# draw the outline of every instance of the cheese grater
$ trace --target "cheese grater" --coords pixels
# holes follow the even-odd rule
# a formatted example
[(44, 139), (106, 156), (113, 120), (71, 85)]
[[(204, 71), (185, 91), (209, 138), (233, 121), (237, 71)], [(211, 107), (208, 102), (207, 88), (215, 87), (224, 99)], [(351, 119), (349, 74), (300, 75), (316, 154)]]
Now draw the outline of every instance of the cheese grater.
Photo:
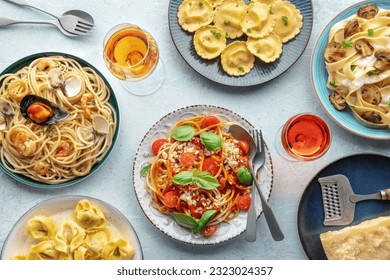
[(338, 226), (351, 224), (354, 219), (355, 207), (356, 203), (363, 200), (390, 200), (390, 189), (382, 190), (374, 194), (362, 195), (354, 194), (352, 187), (347, 177), (340, 174), (319, 178), (318, 180), (321, 186), (321, 190), (324, 210), (324, 220), (323, 224), (326, 226)]

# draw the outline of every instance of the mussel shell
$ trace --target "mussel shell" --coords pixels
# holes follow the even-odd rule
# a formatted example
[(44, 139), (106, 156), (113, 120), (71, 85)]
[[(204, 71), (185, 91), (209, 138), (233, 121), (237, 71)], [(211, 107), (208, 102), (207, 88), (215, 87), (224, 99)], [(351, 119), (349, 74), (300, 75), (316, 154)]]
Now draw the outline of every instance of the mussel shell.
[[(27, 95), (21, 100), (20, 105), (20, 110), (22, 114), (26, 119), (35, 124), (44, 126), (45, 125), (49, 125), (60, 121), (68, 117), (70, 113), (65, 109), (50, 101), (46, 99), (39, 96), (33, 95)], [(43, 122), (39, 123), (29, 117), (27, 113), (27, 109), (32, 105), (36, 103), (42, 103), (50, 107), (53, 111), (53, 116), (51, 117), (47, 120)]]

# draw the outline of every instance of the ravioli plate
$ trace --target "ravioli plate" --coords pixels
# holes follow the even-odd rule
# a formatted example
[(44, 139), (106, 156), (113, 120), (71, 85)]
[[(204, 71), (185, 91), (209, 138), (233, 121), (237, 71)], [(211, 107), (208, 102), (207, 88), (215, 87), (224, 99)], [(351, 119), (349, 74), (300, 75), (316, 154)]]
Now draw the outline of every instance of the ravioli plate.
[[(256, 59), (254, 67), (249, 73), (243, 76), (236, 77), (228, 75), (222, 68), (219, 58), (211, 60), (204, 60), (197, 54), (193, 45), (193, 33), (189, 33), (182, 29), (178, 22), (177, 14), (179, 5), (184, 1), (180, 0), (170, 0), (169, 9), (168, 13), (169, 17), (168, 21), (171, 37), (175, 46), (182, 57), (195, 71), (210, 80), (220, 84), (232, 86), (252, 86), (262, 84), (275, 78), (287, 71), (300, 57), (306, 48), (311, 34), (313, 19), (313, 12), (312, 1), (308, 0), (290, 0), (300, 11), (303, 17), (303, 26), (299, 34), (292, 40), (283, 45), (283, 52), (280, 58), (271, 63), (266, 63), (262, 62), (258, 59)], [(244, 37), (234, 40), (245, 40)], [(229, 38), (228, 43), (233, 42)], [(244, 1), (248, 4), (248, 0)]]
[[(215, 115), (219, 117), (224, 121), (231, 121), (240, 125), (248, 130), (254, 127), (246, 119), (227, 109), (210, 105), (194, 105), (178, 109), (166, 115), (151, 127), (142, 139), (135, 156), (133, 168), (133, 184), (137, 199), (144, 213), (153, 225), (169, 237), (182, 242), (190, 244), (209, 245), (224, 242), (236, 237), (245, 231), (247, 214), (246, 212), (242, 212), (229, 223), (221, 223), (216, 233), (212, 236), (207, 238), (201, 235), (195, 235), (189, 230), (180, 226), (172, 220), (170, 216), (161, 213), (150, 205), (150, 196), (145, 189), (145, 178), (141, 176), (141, 170), (148, 162), (153, 155), (151, 151), (151, 145), (156, 138), (166, 137), (167, 132), (175, 123), (184, 118), (188, 118), (197, 115)], [(260, 172), (260, 186), (265, 196), (269, 198), (271, 193), (273, 181), (273, 167), (271, 157), (267, 147), (266, 162)], [(261, 207), (260, 198), (256, 191), (256, 206), (257, 217), (259, 217), (262, 211)]]
[(135, 250), (134, 260), (139, 260), (143, 259), (143, 254), (140, 242), (136, 233), (131, 224), (124, 215), (112, 206), (101, 200), (90, 197), (75, 195), (57, 197), (43, 201), (30, 209), (18, 220), (8, 235), (4, 243), (1, 254), (1, 260), (8, 260), (17, 255), (24, 253), (28, 253), (31, 245), (37, 243), (30, 236), (26, 235), (26, 229), (28, 220), (38, 215), (48, 216), (56, 220), (58, 226), (64, 219), (69, 218), (76, 207), (78, 201), (85, 199), (89, 200), (93, 205), (98, 207), (102, 211), (106, 218), (107, 226), (112, 234), (112, 238), (121, 237), (127, 240), (134, 246)]

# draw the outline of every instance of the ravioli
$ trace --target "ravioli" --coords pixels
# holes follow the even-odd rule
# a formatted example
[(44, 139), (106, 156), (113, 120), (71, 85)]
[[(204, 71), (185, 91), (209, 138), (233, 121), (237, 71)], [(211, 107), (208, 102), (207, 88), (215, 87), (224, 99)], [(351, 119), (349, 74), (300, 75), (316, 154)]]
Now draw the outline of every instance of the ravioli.
[(227, 74), (234, 76), (242, 76), (250, 72), (250, 71), (254, 66), (255, 58), (253, 54), (248, 50), (245, 42), (241, 41), (235, 41), (226, 46), (224, 50), (221, 55), (221, 63), (224, 70)]
[(123, 260), (131, 258), (135, 253), (134, 247), (127, 242), (127, 241), (123, 239), (119, 239), (115, 241), (111, 241), (106, 244), (102, 251), (102, 257), (107, 260)]
[(282, 52), (282, 43), (279, 36), (273, 33), (272, 33), (267, 36), (263, 38), (258, 39), (249, 37), (246, 43), (249, 51), (254, 55), (264, 62), (269, 63), (274, 61), (279, 58)]
[(250, 37), (261, 38), (266, 36), (274, 29), (275, 23), (275, 16), (269, 13), (269, 6), (261, 3), (252, 3), (247, 7), (244, 15), (241, 20), (241, 27), (243, 32)]
[(48, 240), (53, 239), (56, 233), (56, 227), (55, 222), (54, 220), (50, 218), (45, 216), (40, 215), (33, 218), (28, 221), (27, 226), (26, 233), (32, 236), (35, 240), (40, 241)]
[(89, 200), (80, 200), (77, 205), (74, 211), (73, 215), (75, 220), (77, 224), (84, 228), (87, 232), (91, 232), (103, 229), (106, 223), (105, 217), (101, 210), (94, 206), (90, 204)]
[(213, 10), (213, 6), (206, 0), (184, 0), (178, 9), (178, 13), (177, 15), (179, 23), (184, 30), (191, 32), (193, 32), (203, 26), (209, 25), (213, 20), (214, 11)]
[(244, 15), (247, 6), (243, 0), (225, 0), (220, 6), (216, 7), (214, 14), (213, 22), (215, 26), (217, 26), (225, 31), (225, 37), (232, 39), (238, 38), (243, 35), (243, 33), (240, 22), (243, 15)]
[(211, 59), (215, 58), (219, 56), (226, 46), (226, 39), (224, 35), (224, 31), (218, 27), (214, 26), (205, 26), (197, 30), (194, 35), (193, 42), (196, 51), (199, 56), (205, 59)]
[(287, 1), (276, 1), (270, 8), (272, 13), (275, 17), (276, 22), (275, 24), (274, 31), (281, 39), (282, 43), (285, 43), (292, 39), (299, 34), (301, 29), (303, 25), (303, 18), (300, 12), (294, 5)]

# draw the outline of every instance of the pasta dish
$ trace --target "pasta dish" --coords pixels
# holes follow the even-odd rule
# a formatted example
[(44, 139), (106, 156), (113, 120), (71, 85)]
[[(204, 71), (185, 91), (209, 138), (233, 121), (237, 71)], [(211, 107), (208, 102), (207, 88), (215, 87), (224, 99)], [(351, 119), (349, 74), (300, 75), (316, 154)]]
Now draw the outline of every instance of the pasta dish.
[(37, 181), (49, 184), (63, 183), (88, 174), (93, 166), (105, 156), (111, 145), (116, 126), (116, 112), (108, 102), (111, 93), (102, 79), (94, 70), (88, 67), (83, 67), (73, 59), (60, 56), (51, 56), (36, 59), (27, 66), (14, 73), (5, 74), (0, 79), (0, 155), (2, 163), (9, 171), (22, 175)]
[(369, 4), (361, 7), (356, 14), (335, 24), (330, 30), (329, 35), (329, 42), (325, 50), (324, 55), (328, 77), (327, 87), (332, 91), (329, 97), (331, 103), (338, 110), (344, 110), (347, 106), (350, 107), (355, 117), (362, 123), (372, 127), (390, 127), (390, 46), (390, 11), (378, 8), (376, 4)]
[(216, 232), (220, 223), (228, 222), (238, 215), (241, 210), (248, 211), (251, 201), (252, 177), (248, 169), (249, 151), (249, 146), (246, 141), (233, 138), (226, 130), (232, 123), (224, 122), (216, 116), (208, 115), (200, 115), (180, 120), (169, 130), (166, 138), (155, 139), (151, 145), (151, 150), (154, 156), (151, 160), (151, 164), (143, 167), (140, 174), (146, 177), (145, 187), (151, 198), (150, 204), (162, 213), (168, 214), (180, 225), (190, 229), (196, 234), (201, 233), (206, 236), (210, 236)]

